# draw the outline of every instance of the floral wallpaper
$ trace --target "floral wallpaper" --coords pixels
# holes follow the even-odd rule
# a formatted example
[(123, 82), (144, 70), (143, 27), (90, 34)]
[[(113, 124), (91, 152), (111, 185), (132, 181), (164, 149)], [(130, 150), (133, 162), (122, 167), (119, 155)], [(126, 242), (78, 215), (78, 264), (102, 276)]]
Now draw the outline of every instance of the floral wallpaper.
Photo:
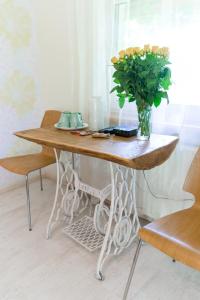
[[(15, 155), (36, 151), (37, 146), (17, 138), (13, 134), (15, 131), (33, 127), (38, 127), (40, 123), (43, 111), (41, 102), (38, 95), (37, 84), (35, 73), (35, 38), (32, 11), (30, 1), (24, 0), (0, 0), (0, 158)], [(9, 184), (16, 182), (17, 178), (0, 167), (0, 189), (5, 187)]]

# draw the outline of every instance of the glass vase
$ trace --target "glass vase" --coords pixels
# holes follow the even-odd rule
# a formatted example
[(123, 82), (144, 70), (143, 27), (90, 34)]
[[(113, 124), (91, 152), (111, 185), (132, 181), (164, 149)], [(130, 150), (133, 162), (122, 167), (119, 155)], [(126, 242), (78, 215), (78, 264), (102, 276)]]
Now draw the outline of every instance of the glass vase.
[(105, 119), (104, 114), (104, 105), (102, 97), (98, 96), (93, 96), (90, 101), (89, 120), (89, 125), (90, 129), (95, 131), (101, 129), (105, 127), (104, 120)]
[(151, 106), (148, 104), (144, 102), (140, 104), (142, 105), (138, 105), (137, 107), (138, 115), (138, 123), (139, 121), (138, 130), (138, 138), (141, 140), (148, 140), (150, 139), (151, 129)]

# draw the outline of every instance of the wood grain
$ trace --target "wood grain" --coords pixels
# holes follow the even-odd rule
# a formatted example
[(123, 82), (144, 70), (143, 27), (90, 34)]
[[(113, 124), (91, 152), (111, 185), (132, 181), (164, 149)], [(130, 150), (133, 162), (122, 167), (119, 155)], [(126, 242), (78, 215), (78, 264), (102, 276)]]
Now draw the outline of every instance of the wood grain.
[(59, 129), (51, 128), (40, 128), (27, 130), (15, 133), (17, 136), (36, 143), (50, 147), (90, 156), (114, 162), (132, 168), (141, 170), (150, 169), (161, 164), (168, 159), (175, 148), (178, 141), (177, 137), (161, 135), (152, 135), (150, 141), (140, 141), (135, 137), (129, 138), (125, 138), (113, 136), (111, 139), (95, 139), (90, 136), (77, 136), (65, 131), (57, 130)]
[(32, 154), (16, 156), (14, 157), (9, 157), (1, 159), (0, 160), (0, 166), (13, 173), (21, 175), (26, 175), (33, 171), (40, 169), (49, 165), (55, 163), (55, 157), (51, 156), (52, 155), (47, 155), (42, 152), (40, 153)]
[[(56, 162), (55, 157), (53, 149), (45, 146), (43, 146), (41, 152), (39, 153), (23, 155), (10, 157), (7, 157), (0, 159), (0, 166), (13, 173), (21, 175), (26, 175), (33, 171), (40, 169)], [(53, 110), (49, 110), (45, 112), (41, 125), (42, 128), (48, 128), (58, 121), (60, 117), (61, 112)]]
[(185, 180), (184, 187), (183, 187), (185, 191), (191, 193), (195, 196), (196, 200), (195, 205), (199, 207), (200, 209), (200, 148), (199, 148), (191, 165), (186, 178)]
[(194, 159), (190, 168), (184, 185), (184, 189), (188, 192), (192, 193), (196, 199), (195, 204), (191, 208), (187, 209), (171, 214), (153, 222), (149, 224), (140, 230), (139, 234), (141, 239), (149, 243), (161, 251), (170, 256), (176, 260), (181, 262), (195, 269), (200, 270), (200, 149), (199, 149)]

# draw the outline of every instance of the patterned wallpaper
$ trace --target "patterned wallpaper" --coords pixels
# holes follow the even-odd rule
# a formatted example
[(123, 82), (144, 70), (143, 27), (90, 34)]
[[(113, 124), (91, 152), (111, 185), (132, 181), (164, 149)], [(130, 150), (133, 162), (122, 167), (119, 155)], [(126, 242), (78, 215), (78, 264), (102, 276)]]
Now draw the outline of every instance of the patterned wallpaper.
[[(37, 146), (14, 137), (13, 132), (19, 130), (39, 126), (43, 112), (42, 104), (39, 100), (35, 74), (35, 45), (34, 26), (31, 6), (30, 1), (24, 0), (0, 0), (0, 157), (10, 156), (35, 151)], [(0, 167), (0, 189), (16, 182), (17, 178), (4, 170)]]

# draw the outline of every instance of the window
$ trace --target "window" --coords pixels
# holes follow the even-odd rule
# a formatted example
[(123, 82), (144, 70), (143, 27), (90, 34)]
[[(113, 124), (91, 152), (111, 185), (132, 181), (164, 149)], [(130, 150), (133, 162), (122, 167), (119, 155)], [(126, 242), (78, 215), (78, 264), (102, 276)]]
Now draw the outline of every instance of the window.
[[(188, 127), (195, 128), (195, 133), (200, 140), (200, 93), (199, 82), (200, 78), (199, 74), (200, 66), (200, 41), (199, 37), (200, 23), (200, 0), (142, 0), (120, 0), (116, 1), (115, 18), (116, 27), (115, 34), (115, 47), (116, 53), (120, 50), (132, 46), (142, 46), (145, 44), (164, 46), (170, 47), (170, 56), (173, 84), (169, 90), (170, 106), (165, 105), (165, 99), (160, 108), (153, 111), (153, 128), (157, 130), (162, 127), (171, 127), (170, 133), (179, 133), (184, 131), (186, 125), (188, 135)], [(134, 105), (127, 104), (123, 113), (126, 118), (130, 118), (131, 114), (136, 115)], [(111, 111), (116, 112), (117, 110), (116, 101), (112, 106)], [(163, 132), (164, 129), (158, 131)]]

